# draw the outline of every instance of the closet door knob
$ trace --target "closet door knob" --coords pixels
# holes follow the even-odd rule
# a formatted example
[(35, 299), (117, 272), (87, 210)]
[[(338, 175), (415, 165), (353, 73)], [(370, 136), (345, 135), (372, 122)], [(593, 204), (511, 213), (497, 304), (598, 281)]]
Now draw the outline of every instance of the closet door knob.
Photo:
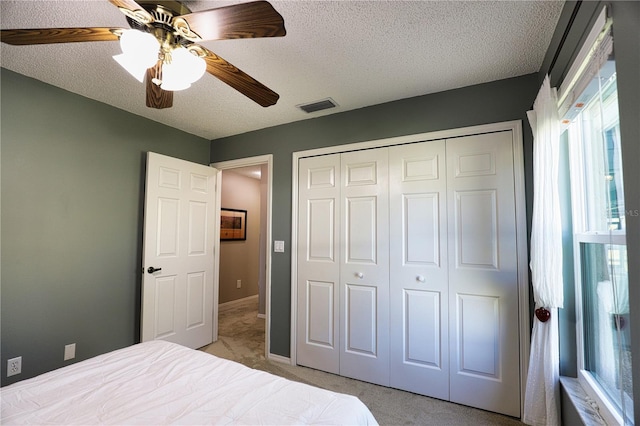
[(359, 272), (355, 274), (356, 277), (362, 279), (364, 276), (365, 275), (361, 272)]
[(425, 281), (425, 277), (421, 275), (418, 275), (416, 278), (417, 281), (424, 283)]
[(163, 270), (161, 269), (163, 268), (159, 268), (149, 267), (147, 270), (147, 272), (151, 274), (155, 272)]

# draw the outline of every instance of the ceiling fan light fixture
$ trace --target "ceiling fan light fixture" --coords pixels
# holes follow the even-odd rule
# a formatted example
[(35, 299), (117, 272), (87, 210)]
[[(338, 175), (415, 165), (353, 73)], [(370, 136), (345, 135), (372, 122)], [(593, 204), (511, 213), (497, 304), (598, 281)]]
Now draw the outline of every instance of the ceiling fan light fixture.
[(179, 0), (108, 0), (123, 12), (131, 29), (104, 27), (50, 28), (28, 29), (3, 29), (1, 42), (13, 45), (38, 45), (43, 44), (108, 41), (120, 40), (122, 53), (112, 57), (139, 81), (145, 83), (147, 106), (160, 109), (172, 106), (173, 100), (172, 91), (185, 89), (207, 72), (263, 107), (274, 105), (280, 99), (278, 94), (203, 46), (195, 43), (206, 40), (241, 39), (267, 37), (281, 37), (287, 34), (283, 18), (267, 0), (252, 1), (193, 12)]

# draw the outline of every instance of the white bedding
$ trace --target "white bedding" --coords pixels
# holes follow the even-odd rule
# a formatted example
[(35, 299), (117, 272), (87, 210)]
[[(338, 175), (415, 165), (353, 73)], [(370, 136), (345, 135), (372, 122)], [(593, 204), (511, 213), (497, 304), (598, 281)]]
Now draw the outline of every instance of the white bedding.
[(80, 424), (84, 425), (101, 424), (235, 424), (258, 425), (310, 424), (335, 425), (341, 424), (364, 425), (377, 424), (372, 414), (358, 398), (325, 390), (285, 379), (198, 351), (162, 341), (154, 341), (136, 345), (109, 353), (4, 387), (1, 391), (1, 424)]

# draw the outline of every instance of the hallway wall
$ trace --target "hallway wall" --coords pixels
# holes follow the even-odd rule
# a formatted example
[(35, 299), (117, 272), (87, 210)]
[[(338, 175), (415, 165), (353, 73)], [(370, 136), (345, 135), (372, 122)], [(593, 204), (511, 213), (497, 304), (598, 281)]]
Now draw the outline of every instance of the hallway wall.
[[(247, 177), (229, 170), (222, 172), (222, 183), (221, 204), (222, 208), (247, 210), (246, 241), (221, 241), (220, 246), (219, 303), (224, 303), (258, 294), (259, 268), (260, 216), (261, 189), (259, 180)], [(242, 280), (241, 288), (237, 288), (237, 280)]]

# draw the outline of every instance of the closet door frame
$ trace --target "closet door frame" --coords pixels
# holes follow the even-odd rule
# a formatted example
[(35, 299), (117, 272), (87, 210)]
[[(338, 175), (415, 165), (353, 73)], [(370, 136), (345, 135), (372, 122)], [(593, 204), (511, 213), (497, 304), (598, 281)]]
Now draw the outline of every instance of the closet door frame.
[(292, 202), (291, 275), (291, 323), (290, 360), (292, 365), (296, 365), (297, 360), (296, 347), (297, 325), (297, 288), (296, 284), (297, 276), (298, 207), (298, 162), (300, 158), (413, 143), (439, 140), (465, 136), (503, 131), (512, 131), (515, 196), (517, 258), (518, 267), (518, 281), (520, 356), (520, 396), (522, 413), (530, 353), (529, 282), (525, 184), (524, 171), (524, 156), (521, 120), (511, 121), (403, 136), (294, 152), (292, 158)]

